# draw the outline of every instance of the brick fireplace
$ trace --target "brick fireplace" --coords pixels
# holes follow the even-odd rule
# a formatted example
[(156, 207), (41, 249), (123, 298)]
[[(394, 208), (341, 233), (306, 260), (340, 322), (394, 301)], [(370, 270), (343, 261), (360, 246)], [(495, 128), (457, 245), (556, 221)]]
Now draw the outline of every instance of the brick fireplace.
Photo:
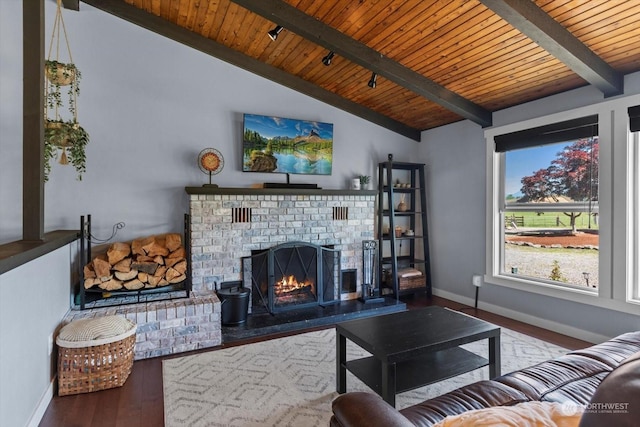
[(222, 344), (221, 323), (221, 304), (214, 291), (221, 282), (242, 280), (242, 258), (286, 242), (300, 241), (333, 248), (340, 253), (339, 265), (341, 269), (355, 275), (355, 292), (342, 293), (337, 287), (336, 296), (343, 300), (358, 298), (361, 292), (362, 264), (362, 240), (373, 240), (376, 191), (230, 188), (187, 187), (186, 192), (190, 195), (189, 210), (189, 229), (187, 233), (191, 246), (192, 290), (188, 298), (70, 311), (61, 323), (65, 324), (75, 319), (115, 314), (123, 315), (137, 324), (135, 355), (136, 360), (216, 346)]
[[(357, 283), (361, 283), (362, 255), (362, 240), (373, 240), (376, 191), (338, 190), (224, 188), (189, 187), (185, 190), (190, 194), (192, 269), (192, 285), (194, 290), (214, 290), (217, 282), (242, 280), (242, 258), (251, 256), (253, 251), (265, 250), (282, 243), (300, 241), (333, 248), (341, 253), (341, 269), (355, 269), (357, 273)], [(339, 295), (341, 299), (354, 299), (360, 292), (359, 285), (356, 292)]]

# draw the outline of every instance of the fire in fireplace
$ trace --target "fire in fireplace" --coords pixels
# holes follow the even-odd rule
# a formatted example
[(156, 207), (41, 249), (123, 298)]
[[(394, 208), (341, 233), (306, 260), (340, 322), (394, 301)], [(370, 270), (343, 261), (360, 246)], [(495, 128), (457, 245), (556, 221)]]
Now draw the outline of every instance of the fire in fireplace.
[(304, 303), (315, 300), (316, 296), (316, 288), (315, 283), (309, 280), (299, 282), (293, 274), (288, 276), (284, 276), (274, 284), (274, 296), (276, 300), (276, 305), (280, 305)]
[(244, 257), (242, 261), (243, 265), (244, 286), (253, 288), (252, 297), (254, 307), (263, 307), (272, 313), (312, 306), (330, 304), (336, 302), (341, 283), (340, 266), (340, 251), (332, 248), (324, 247), (304, 242), (292, 242), (281, 244), (266, 250), (256, 251), (249, 257)]

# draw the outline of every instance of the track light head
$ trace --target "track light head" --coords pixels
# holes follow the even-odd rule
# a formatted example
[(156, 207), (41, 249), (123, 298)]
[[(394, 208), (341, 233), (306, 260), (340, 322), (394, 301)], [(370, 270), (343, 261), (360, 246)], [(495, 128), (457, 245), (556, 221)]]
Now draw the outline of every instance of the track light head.
[(278, 25), (276, 27), (268, 32), (268, 36), (274, 41), (276, 40), (280, 32), (284, 29), (282, 26)]
[(377, 73), (373, 72), (371, 76), (371, 78), (368, 83), (368, 86), (371, 88), (375, 88), (376, 86), (377, 77)]
[(328, 66), (330, 65), (335, 54), (333, 51), (331, 51), (322, 59), (322, 63), (326, 66)]

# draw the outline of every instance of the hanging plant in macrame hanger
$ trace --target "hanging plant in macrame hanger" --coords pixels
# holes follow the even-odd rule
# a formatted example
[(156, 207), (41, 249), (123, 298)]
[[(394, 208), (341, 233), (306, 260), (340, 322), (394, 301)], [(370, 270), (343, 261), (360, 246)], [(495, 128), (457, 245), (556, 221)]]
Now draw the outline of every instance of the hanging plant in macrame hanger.
[[(82, 180), (82, 175), (86, 170), (86, 163), (85, 148), (89, 141), (89, 134), (79, 125), (77, 111), (77, 98), (80, 92), (79, 85), (81, 74), (72, 59), (70, 46), (62, 14), (62, 0), (57, 0), (56, 14), (48, 54), (45, 63), (45, 111), (44, 136), (45, 169), (44, 177), (47, 182), (51, 169), (50, 160), (58, 158), (60, 164), (65, 165), (71, 163), (75, 168), (78, 174), (78, 179)], [(60, 56), (62, 37), (68, 54), (68, 61), (64, 62)], [(72, 117), (65, 120), (62, 113), (65, 107)], [(63, 87), (67, 88), (65, 96), (63, 100)]]

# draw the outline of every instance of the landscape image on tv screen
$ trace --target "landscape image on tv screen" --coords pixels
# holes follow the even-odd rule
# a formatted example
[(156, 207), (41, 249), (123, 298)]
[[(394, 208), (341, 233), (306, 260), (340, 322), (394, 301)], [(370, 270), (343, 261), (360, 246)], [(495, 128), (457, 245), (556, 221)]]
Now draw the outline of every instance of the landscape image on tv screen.
[(243, 171), (254, 172), (324, 175), (332, 175), (333, 124), (318, 122), (249, 114), (244, 114), (243, 135)]

